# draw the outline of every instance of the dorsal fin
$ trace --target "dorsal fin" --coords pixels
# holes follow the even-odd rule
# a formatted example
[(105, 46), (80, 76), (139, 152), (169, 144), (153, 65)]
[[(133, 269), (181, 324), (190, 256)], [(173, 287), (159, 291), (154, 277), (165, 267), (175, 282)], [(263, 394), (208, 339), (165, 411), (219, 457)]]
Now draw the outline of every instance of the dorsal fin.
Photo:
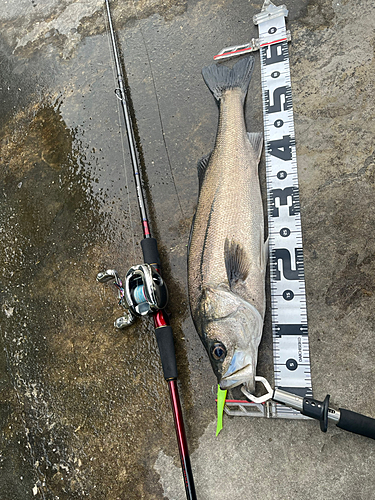
[(199, 192), (200, 192), (203, 182), (207, 168), (212, 152), (209, 153), (209, 154), (205, 156), (200, 159), (197, 165), (198, 176), (199, 182)]
[(263, 134), (261, 133), (252, 133), (248, 132), (247, 134), (249, 141), (253, 148), (258, 162), (259, 163), (262, 152), (263, 146)]
[(245, 281), (248, 275), (249, 269), (249, 264), (247, 256), (245, 251), (242, 246), (237, 243), (231, 241), (227, 238), (224, 245), (224, 257), (226, 269), (229, 284), (230, 288), (240, 281)]

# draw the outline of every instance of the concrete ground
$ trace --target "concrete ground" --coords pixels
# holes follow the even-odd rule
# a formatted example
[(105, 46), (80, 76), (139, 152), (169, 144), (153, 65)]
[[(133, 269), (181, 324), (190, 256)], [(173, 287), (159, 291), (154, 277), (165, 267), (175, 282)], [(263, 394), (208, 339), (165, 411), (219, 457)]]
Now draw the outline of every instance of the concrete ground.
[[(0, 15), (0, 157), (0, 301), (0, 500), (57, 499), (185, 499), (168, 395), (150, 322), (139, 322), (124, 334), (113, 330), (113, 320), (121, 314), (113, 288), (95, 282), (96, 272), (113, 267), (124, 275), (130, 266), (141, 261), (139, 242), (142, 237), (126, 142), (122, 148), (118, 103), (112, 91), (116, 88), (102, 0), (3, 0)], [(246, 42), (258, 34), (251, 17), (261, 9), (263, 1), (232, 0), (113, 0), (112, 10), (133, 101), (146, 172), (144, 179), (153, 231), (159, 241), (170, 300), (180, 379), (180, 388), (198, 499), (319, 500), (325, 498), (360, 500), (375, 498), (374, 441), (341, 430), (331, 424), (326, 434), (321, 433), (317, 422), (224, 417), (224, 430), (215, 438), (214, 375), (189, 315), (186, 282), (186, 247), (198, 193), (196, 162), (212, 149), (217, 125), (217, 108), (199, 73), (223, 47)], [(313, 388), (316, 399), (331, 393), (331, 403), (375, 417), (375, 347), (375, 248), (374, 47), (375, 6), (371, 0), (289, 0), (290, 56), (302, 213)], [(245, 106), (248, 130), (262, 130), (259, 54)], [(269, 312), (260, 353), (260, 375), (269, 369), (271, 347)], [(265, 167), (263, 157), (260, 172), (264, 186)]]

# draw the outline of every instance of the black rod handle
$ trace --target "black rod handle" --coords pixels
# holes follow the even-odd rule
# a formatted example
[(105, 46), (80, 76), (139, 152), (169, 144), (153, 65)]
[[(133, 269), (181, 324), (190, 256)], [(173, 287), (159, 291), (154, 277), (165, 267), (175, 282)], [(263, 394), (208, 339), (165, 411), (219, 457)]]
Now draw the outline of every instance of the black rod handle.
[(164, 326), (161, 326), (155, 329), (155, 334), (159, 349), (162, 366), (165, 380), (170, 380), (177, 379), (177, 367), (172, 327), (168, 325)]
[(144, 238), (141, 242), (141, 246), (143, 254), (144, 262), (148, 264), (152, 265), (158, 269), (160, 269), (161, 264), (157, 244), (157, 240), (151, 237), (149, 238)]
[(340, 414), (340, 418), (336, 426), (344, 430), (375, 439), (375, 419), (352, 411), (340, 408), (339, 410)]

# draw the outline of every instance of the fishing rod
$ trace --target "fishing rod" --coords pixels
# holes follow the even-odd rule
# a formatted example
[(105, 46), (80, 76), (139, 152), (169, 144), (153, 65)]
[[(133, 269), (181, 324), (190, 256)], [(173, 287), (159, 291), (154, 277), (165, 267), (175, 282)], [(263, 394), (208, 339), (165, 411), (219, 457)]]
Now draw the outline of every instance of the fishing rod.
[(168, 384), (181, 463), (187, 500), (196, 500), (196, 495), (183, 418), (177, 384), (177, 367), (174, 344), (173, 333), (165, 308), (168, 300), (168, 292), (164, 281), (161, 276), (161, 263), (156, 239), (152, 237), (148, 219), (140, 172), (137, 146), (130, 114), (130, 97), (125, 93), (124, 80), (109, 4), (109, 0), (105, 0), (109, 29), (117, 76), (118, 86), (115, 93), (121, 103), (125, 124), (138, 201), (142, 223), (144, 237), (141, 243), (144, 263), (130, 268), (123, 283), (117, 271), (110, 269), (97, 275), (97, 281), (104, 283), (113, 280), (118, 290), (119, 302), (125, 309), (125, 314), (115, 321), (115, 328), (122, 329), (133, 323), (137, 317), (152, 316), (154, 322), (155, 334), (160, 354), (164, 377)]

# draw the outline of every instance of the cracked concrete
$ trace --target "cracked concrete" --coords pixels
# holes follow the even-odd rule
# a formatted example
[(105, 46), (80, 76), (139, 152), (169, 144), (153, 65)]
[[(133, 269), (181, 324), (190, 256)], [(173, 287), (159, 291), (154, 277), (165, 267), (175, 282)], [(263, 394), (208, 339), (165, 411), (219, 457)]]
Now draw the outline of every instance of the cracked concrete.
[[(121, 314), (113, 288), (95, 283), (96, 272), (113, 267), (122, 273), (142, 259), (139, 244), (142, 235), (126, 145), (122, 151), (114, 77), (102, 1), (5, 0), (0, 15), (0, 113), (0, 343), (0, 500), (57, 499), (185, 499), (167, 391), (150, 322), (138, 323), (125, 334), (112, 331), (113, 320)], [(224, 417), (224, 431), (215, 439), (214, 374), (189, 316), (186, 285), (186, 247), (197, 198), (196, 161), (212, 149), (217, 123), (217, 109), (199, 73), (222, 47), (246, 42), (258, 34), (251, 17), (261, 9), (262, 1), (232, 0), (112, 1), (113, 15), (130, 87), (147, 175), (145, 179), (152, 225), (160, 246), (165, 277), (170, 289), (170, 302), (180, 378), (180, 390), (198, 498), (206, 500), (256, 498), (267, 500), (338, 498), (359, 500), (375, 497), (373, 441), (330, 426), (324, 435), (316, 422)], [(374, 88), (375, 8), (371, 0), (290, 0), (288, 26), (292, 34), (290, 57), (301, 202), (313, 387), (316, 399), (331, 393), (331, 403), (375, 417), (374, 368), (374, 185)], [(250, 131), (263, 129), (259, 55), (246, 104), (246, 119)], [(272, 349), (268, 311), (260, 354), (259, 373), (268, 373)], [(265, 171), (263, 159), (260, 168), (263, 186)]]

